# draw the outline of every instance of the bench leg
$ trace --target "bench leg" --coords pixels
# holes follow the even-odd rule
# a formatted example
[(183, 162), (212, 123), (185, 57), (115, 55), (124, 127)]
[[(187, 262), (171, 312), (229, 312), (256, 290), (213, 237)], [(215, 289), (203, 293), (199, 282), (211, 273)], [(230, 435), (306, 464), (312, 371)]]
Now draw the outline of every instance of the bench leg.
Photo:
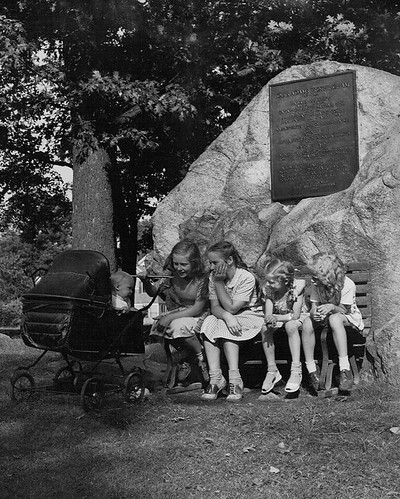
[(330, 385), (328, 388), (326, 385), (326, 381), (328, 372), (329, 362), (329, 357), (327, 341), (327, 335), (329, 330), (329, 326), (325, 325), (322, 330), (320, 338), (321, 347), (323, 356), (322, 361), (320, 376), (319, 389), (321, 390), (326, 389), (330, 389)]

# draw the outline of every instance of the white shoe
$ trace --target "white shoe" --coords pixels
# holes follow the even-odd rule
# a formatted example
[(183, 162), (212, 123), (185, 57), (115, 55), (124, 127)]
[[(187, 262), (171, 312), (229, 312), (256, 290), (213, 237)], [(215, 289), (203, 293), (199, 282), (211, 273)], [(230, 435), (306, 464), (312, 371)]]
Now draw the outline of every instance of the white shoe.
[(264, 380), (261, 391), (262, 395), (265, 395), (271, 391), (274, 387), (282, 378), (281, 374), (280, 374), (279, 370), (275, 370), (277, 371), (271, 371), (267, 372), (267, 374)]
[(300, 386), (302, 379), (302, 375), (301, 371), (291, 371), (291, 373), (288, 381), (285, 387), (285, 391), (291, 393), (297, 392), (300, 388)]

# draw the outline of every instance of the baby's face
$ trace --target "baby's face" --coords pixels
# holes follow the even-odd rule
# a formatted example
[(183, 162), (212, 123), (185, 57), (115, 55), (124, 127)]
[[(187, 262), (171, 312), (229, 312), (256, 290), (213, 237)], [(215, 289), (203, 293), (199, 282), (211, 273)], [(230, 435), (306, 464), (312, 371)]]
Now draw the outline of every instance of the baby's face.
[(120, 297), (125, 298), (126, 298), (132, 293), (133, 287), (131, 284), (132, 283), (122, 281), (122, 282), (117, 285), (116, 288), (117, 293)]

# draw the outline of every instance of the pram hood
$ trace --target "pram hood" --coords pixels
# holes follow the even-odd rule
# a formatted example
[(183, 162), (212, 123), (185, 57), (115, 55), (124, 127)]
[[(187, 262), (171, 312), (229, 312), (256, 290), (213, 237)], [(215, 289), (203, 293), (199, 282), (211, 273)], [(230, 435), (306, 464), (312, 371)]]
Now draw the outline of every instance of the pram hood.
[(37, 285), (24, 295), (24, 298), (33, 299), (45, 296), (58, 298), (73, 299), (84, 299), (108, 302), (111, 296), (109, 263), (106, 257), (102, 254), (96, 251), (90, 250), (73, 250), (66, 251), (56, 256), (52, 265), (48, 271), (40, 280)]

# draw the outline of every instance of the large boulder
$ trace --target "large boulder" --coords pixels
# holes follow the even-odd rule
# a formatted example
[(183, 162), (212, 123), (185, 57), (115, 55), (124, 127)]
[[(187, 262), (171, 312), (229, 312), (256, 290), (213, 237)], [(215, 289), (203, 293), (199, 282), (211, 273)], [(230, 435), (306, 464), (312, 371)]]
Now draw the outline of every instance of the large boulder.
[[(368, 260), (371, 264), (373, 308), (373, 333), (368, 339), (368, 348), (373, 357), (378, 376), (387, 378), (391, 383), (400, 385), (400, 322), (398, 315), (400, 308), (400, 226), (399, 222), (400, 208), (400, 78), (385, 72), (365, 67), (326, 61), (304, 66), (294, 66), (275, 77), (251, 102), (232, 125), (221, 134), (193, 164), (185, 178), (159, 205), (153, 218), (155, 248), (154, 255), (155, 261), (162, 262), (178, 240), (183, 237), (195, 239), (203, 250), (211, 243), (221, 239), (228, 239), (234, 243), (246, 262), (257, 270), (272, 255), (302, 264), (318, 251), (334, 252), (346, 262), (357, 260)], [(359, 138), (359, 171), (352, 183), (346, 190), (329, 195), (287, 202), (271, 202), (269, 123), (269, 85), (294, 80), (326, 75), (347, 70), (356, 70)]]

